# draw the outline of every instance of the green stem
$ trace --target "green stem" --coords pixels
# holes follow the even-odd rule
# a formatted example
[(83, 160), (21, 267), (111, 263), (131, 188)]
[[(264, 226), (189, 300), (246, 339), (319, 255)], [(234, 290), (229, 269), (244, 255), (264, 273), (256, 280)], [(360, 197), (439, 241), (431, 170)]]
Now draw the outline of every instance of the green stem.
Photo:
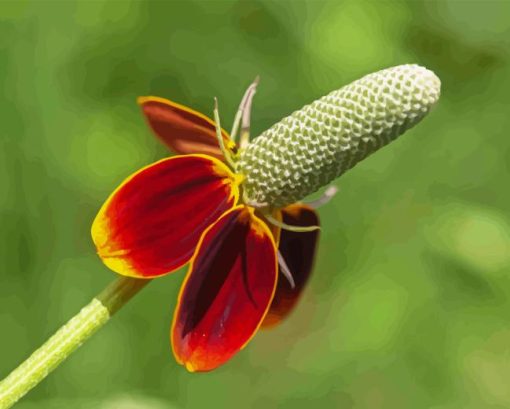
[(53, 370), (108, 321), (111, 316), (117, 311), (150, 281), (131, 278), (121, 277), (107, 287), (75, 316), (63, 326), (25, 361), (7, 376), (0, 384), (0, 409), (7, 409), (13, 405), (30, 390), (39, 383)]

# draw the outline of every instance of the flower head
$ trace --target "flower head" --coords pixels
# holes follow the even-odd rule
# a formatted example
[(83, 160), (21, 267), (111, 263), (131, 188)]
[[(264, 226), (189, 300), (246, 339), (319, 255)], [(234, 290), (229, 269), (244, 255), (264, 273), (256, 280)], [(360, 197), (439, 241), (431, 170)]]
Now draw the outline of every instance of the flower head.
[[(188, 271), (180, 292), (171, 332), (172, 347), (177, 361), (192, 371), (211, 370), (223, 364), (247, 344), (260, 327), (271, 327), (286, 317), (295, 305), (311, 273), (318, 237), (319, 218), (314, 208), (331, 197), (331, 191), (315, 203), (306, 204), (299, 202), (307, 195), (328, 184), (362, 159), (389, 142), (419, 121), (439, 98), (440, 82), (432, 72), (414, 64), (391, 68), (369, 75), (320, 99), (287, 117), (249, 143), (250, 108), (257, 81), (249, 87), (241, 103), (231, 136), (221, 128), (216, 108), (215, 121), (182, 105), (158, 97), (143, 97), (138, 100), (148, 122), (156, 135), (177, 155), (147, 166), (128, 178), (112, 193), (99, 212), (92, 226), (92, 236), (99, 255), (106, 265), (119, 274), (141, 278), (153, 278), (173, 272), (188, 263)], [(241, 143), (234, 141), (240, 125)]]

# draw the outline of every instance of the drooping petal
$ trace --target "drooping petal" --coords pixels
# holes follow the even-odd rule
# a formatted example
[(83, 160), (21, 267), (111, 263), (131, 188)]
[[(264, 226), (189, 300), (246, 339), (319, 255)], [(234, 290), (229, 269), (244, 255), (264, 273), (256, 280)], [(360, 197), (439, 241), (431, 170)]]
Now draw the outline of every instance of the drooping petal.
[(189, 261), (203, 231), (213, 223), (226, 211), (234, 206), (239, 194), (235, 176), (224, 164), (213, 158), (203, 155), (188, 155), (168, 158), (146, 167), (126, 179), (107, 200), (96, 217), (92, 226), (92, 237), (99, 255), (107, 266), (117, 273), (128, 276), (152, 278), (171, 272)]
[[(308, 232), (292, 232), (281, 228), (279, 247), (280, 252), (287, 264), (295, 282), (295, 286), (293, 289), (288, 280), (280, 275), (275, 295), (272, 302), (270, 309), (264, 320), (262, 327), (267, 328), (274, 326), (286, 318), (296, 305), (309, 278), (313, 268), (314, 261), (319, 235), (319, 230)], [(302, 204), (295, 204), (286, 207), (281, 210), (283, 222), (290, 225), (301, 226), (308, 226), (319, 225), (319, 218), (317, 213), (312, 208)]]
[(276, 252), (272, 235), (267, 226), (245, 206), (238, 206), (226, 213), (204, 233), (191, 262), (187, 276), (180, 293), (171, 333), (172, 345), (177, 361), (191, 371), (208, 371), (222, 365), (247, 344), (257, 330), (267, 312), (275, 291), (277, 279)]
[[(163, 98), (155, 97), (139, 97), (138, 101), (149, 125), (162, 142), (174, 152), (180, 154), (207, 154), (223, 161), (223, 156), (218, 144), (215, 127), (215, 122), (206, 116), (192, 109)], [(235, 150), (235, 144), (230, 140), (227, 132), (222, 129), (222, 134), (227, 148)]]

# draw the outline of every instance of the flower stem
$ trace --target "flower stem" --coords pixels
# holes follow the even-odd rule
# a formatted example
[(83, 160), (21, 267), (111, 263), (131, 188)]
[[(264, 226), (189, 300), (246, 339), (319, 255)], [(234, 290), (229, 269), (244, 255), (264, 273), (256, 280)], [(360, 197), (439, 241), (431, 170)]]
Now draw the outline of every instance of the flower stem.
[(117, 311), (150, 281), (125, 277), (121, 277), (109, 285), (96, 297), (76, 315), (63, 326), (25, 361), (7, 376), (0, 384), (0, 409), (7, 409), (13, 405), (30, 390), (39, 383), (53, 370), (108, 321), (111, 316)]

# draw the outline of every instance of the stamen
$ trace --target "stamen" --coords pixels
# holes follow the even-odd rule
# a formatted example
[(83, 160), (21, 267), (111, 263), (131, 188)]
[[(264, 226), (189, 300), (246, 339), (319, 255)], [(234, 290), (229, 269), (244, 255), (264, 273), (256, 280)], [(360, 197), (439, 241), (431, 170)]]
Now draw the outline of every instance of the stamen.
[(251, 110), (252, 106), (253, 98), (256, 92), (256, 88), (261, 77), (257, 76), (251, 86), (248, 88), (247, 93), (244, 109), (243, 108), (242, 124), (240, 136), (240, 148), (242, 149), (249, 143), (250, 135)]
[(226, 149), (223, 138), (221, 130), (220, 118), (219, 116), (218, 101), (216, 97), (214, 99), (215, 103), (214, 108), (214, 117), (216, 125), (216, 135), (218, 140), (219, 146), (227, 163), (233, 168), (235, 167), (235, 164), (231, 157), (230, 152)]
[(320, 230), (320, 226), (295, 226), (287, 224), (276, 219), (270, 214), (264, 214), (264, 217), (272, 224), (285, 230), (296, 232), (309, 232), (317, 230)]
[(314, 209), (316, 209), (326, 204), (335, 196), (339, 189), (335, 186), (331, 186), (327, 188), (327, 189), (323, 194), (322, 196), (315, 200), (309, 202), (305, 202), (305, 205), (306, 204)]
[(232, 140), (236, 141), (237, 134), (242, 117), (243, 119), (243, 129), (245, 122), (244, 120), (246, 108), (251, 109), (251, 101), (256, 91), (257, 86), (259, 81), (259, 75), (255, 79), (246, 90), (241, 101), (237, 112), (234, 121), (232, 130), (230, 135)]
[(285, 276), (293, 290), (295, 287), (295, 282), (291, 272), (287, 264), (280, 251), (278, 249), (277, 253), (278, 261), (280, 268), (281, 266), (280, 272)]

